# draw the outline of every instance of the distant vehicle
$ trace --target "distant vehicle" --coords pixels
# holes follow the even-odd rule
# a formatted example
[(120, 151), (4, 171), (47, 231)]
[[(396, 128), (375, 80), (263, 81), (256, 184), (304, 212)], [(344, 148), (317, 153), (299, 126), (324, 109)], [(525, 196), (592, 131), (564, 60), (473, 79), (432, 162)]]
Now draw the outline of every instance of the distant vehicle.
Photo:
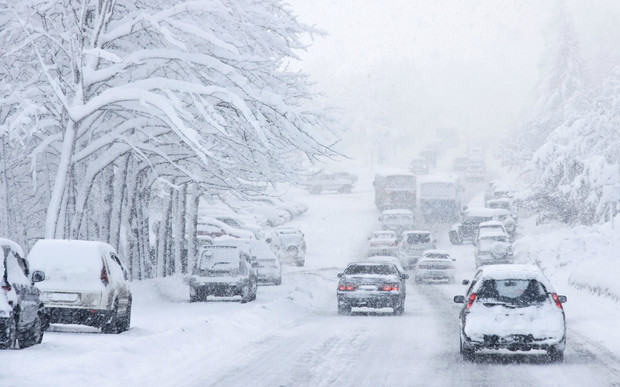
[(420, 152), (420, 156), (427, 160), (430, 166), (432, 167), (436, 167), (437, 161), (438, 153), (436, 150), (432, 149), (425, 149)]
[(207, 296), (226, 297), (241, 296), (241, 303), (252, 301), (256, 299), (256, 279), (250, 257), (246, 249), (239, 246), (215, 245), (205, 247), (200, 250), (197, 261), (197, 265), (193, 270), (189, 283), (190, 302), (207, 301)]
[(388, 230), (382, 231), (375, 231), (369, 239), (369, 245), (368, 254), (369, 256), (378, 255), (396, 255), (396, 251), (397, 247), (398, 239), (394, 231)]
[(0, 349), (16, 348), (17, 341), (20, 348), (24, 348), (41, 343), (47, 322), (44, 311), (40, 291), (34, 284), (45, 280), (45, 273), (37, 270), (31, 272), (22, 248), (15, 242), (0, 237), (0, 276), (0, 282), (2, 289), (0, 293)]
[(411, 160), (409, 164), (409, 170), (412, 174), (417, 175), (424, 175), (429, 173), (429, 161), (422, 157), (418, 157)]
[(265, 242), (269, 244), (274, 253), (285, 263), (293, 263), (299, 266), (304, 266), (306, 249), (305, 237), (303, 233), (298, 229), (290, 227), (283, 227), (270, 230), (266, 233)]
[(473, 242), (478, 234), (479, 225), (484, 222), (493, 221), (499, 221), (504, 224), (512, 222), (509, 211), (501, 209), (479, 208), (470, 208), (465, 210), (461, 222), (452, 225), (449, 234), (450, 242), (455, 245), (462, 244), (465, 242)]
[(449, 283), (455, 283), (455, 268), (453, 263), (454, 259), (450, 257), (449, 253), (441, 250), (426, 250), (418, 260), (416, 264), (414, 278), (416, 283), (435, 281), (445, 281)]
[(487, 232), (477, 238), (475, 249), (475, 256), (476, 268), (484, 265), (499, 264), (514, 264), (514, 258), (512, 248), (508, 238), (504, 232), (496, 231), (495, 233)]
[(455, 171), (464, 171), (466, 170), (468, 166), (470, 161), (468, 157), (457, 157), (453, 160), (452, 169)]
[[(536, 351), (545, 351), (551, 362), (562, 362), (566, 341), (566, 321), (562, 304), (567, 301), (565, 296), (558, 295), (538, 267), (531, 265), (492, 265), (478, 269), (465, 295), (454, 296), (454, 302), (464, 304), (460, 314), (460, 352), (464, 360), (473, 361), (478, 351), (490, 351), (507, 350), (524, 354), (536, 354)], [(470, 284), (466, 279), (463, 284)]]
[(436, 241), (431, 235), (430, 231), (414, 230), (410, 230), (402, 233), (401, 240), (398, 246), (398, 256), (404, 268), (413, 268), (424, 251), (436, 249)]
[(309, 176), (304, 185), (309, 192), (317, 195), (323, 191), (336, 191), (340, 193), (349, 193), (351, 192), (357, 178), (350, 174), (344, 173), (335, 173), (323, 172)]
[(438, 174), (421, 177), (418, 181), (419, 186), (418, 201), (419, 210), (426, 223), (435, 222), (453, 222), (459, 219), (462, 205), (461, 196), (464, 189), (457, 175), (446, 175)]
[(408, 173), (386, 173), (384, 174), (376, 174), (374, 182), (375, 194), (375, 205), (381, 210), (399, 208), (404, 208), (412, 210), (416, 208), (416, 179), (415, 175)]
[(500, 221), (489, 221), (487, 222), (483, 222), (479, 224), (478, 231), (477, 235), (474, 241), (474, 245), (478, 239), (486, 235), (494, 235), (500, 233), (504, 235), (512, 241), (509, 234), (504, 226), (504, 223)]
[(120, 333), (129, 329), (131, 320), (132, 298), (128, 280), (129, 274), (113, 247), (106, 243), (96, 241), (43, 239), (36, 242), (29, 254), (29, 259), (33, 269), (40, 270), (46, 273), (45, 278), (38, 286), (41, 291), (45, 307), (45, 313), (50, 323), (77, 324), (98, 327), (104, 333)]
[(281, 264), (279, 259), (275, 254), (268, 243), (262, 240), (239, 238), (231, 238), (223, 240), (221, 238), (214, 243), (218, 245), (230, 245), (239, 246), (247, 248), (253, 268), (256, 272), (256, 276), (258, 282), (267, 283), (272, 283), (276, 285), (280, 285), (282, 280)]
[(477, 161), (473, 159), (468, 163), (465, 173), (466, 180), (484, 180), (486, 172), (486, 168), (485, 164), (481, 161)]
[(238, 238), (255, 238), (254, 232), (238, 228), (231, 226), (227, 223), (214, 218), (200, 216), (198, 220), (196, 231), (198, 236), (207, 236), (212, 238), (216, 238), (224, 236), (228, 236)]
[(363, 307), (380, 308), (389, 307), (393, 309), (394, 314), (400, 315), (404, 313), (406, 293), (403, 288), (404, 281), (409, 278), (408, 274), (401, 274), (394, 264), (383, 262), (356, 262), (348, 265), (343, 273), (338, 273), (339, 281), (337, 290), (338, 308), (338, 314), (350, 314), (353, 307)]
[(383, 230), (393, 231), (396, 235), (398, 239), (402, 232), (406, 230), (414, 228), (414, 215), (412, 211), (405, 209), (394, 209), (392, 210), (384, 210), (381, 215), (378, 219), (381, 221)]
[(505, 186), (498, 182), (494, 181), (495, 182), (490, 182), (488, 187), (485, 193), (485, 206), (491, 200), (503, 199), (504, 198), (509, 199), (512, 197), (512, 193), (509, 187)]

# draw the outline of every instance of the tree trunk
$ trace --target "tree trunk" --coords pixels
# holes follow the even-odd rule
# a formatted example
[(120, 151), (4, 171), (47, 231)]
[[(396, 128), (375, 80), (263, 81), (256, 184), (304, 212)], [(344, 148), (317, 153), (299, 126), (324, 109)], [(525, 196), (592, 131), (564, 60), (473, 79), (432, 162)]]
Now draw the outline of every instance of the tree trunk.
[(184, 272), (190, 272), (194, 269), (197, 250), (196, 232), (198, 217), (198, 210), (200, 194), (197, 186), (193, 184), (189, 188), (189, 200), (187, 212), (187, 264)]

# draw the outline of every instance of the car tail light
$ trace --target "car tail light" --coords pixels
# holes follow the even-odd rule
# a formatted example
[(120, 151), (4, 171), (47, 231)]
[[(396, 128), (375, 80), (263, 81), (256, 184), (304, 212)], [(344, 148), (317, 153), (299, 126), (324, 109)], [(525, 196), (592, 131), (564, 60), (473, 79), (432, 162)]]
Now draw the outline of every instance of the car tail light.
[(102, 267), (101, 271), (100, 278), (103, 284), (107, 286), (109, 282), (108, 276), (103, 258), (102, 259)]
[(553, 293), (552, 296), (553, 300), (554, 300), (557, 307), (561, 309), (563, 309), (562, 305), (556, 293)]
[(472, 305), (476, 298), (476, 294), (474, 293), (472, 293), (469, 298), (467, 305), (466, 304), (466, 309), (469, 309)]
[(339, 291), (351, 291), (355, 290), (355, 286), (352, 284), (340, 284), (338, 288)]
[(399, 289), (397, 284), (385, 284), (387, 285), (380, 286), (380, 288), (379, 289), (383, 291), (398, 291)]

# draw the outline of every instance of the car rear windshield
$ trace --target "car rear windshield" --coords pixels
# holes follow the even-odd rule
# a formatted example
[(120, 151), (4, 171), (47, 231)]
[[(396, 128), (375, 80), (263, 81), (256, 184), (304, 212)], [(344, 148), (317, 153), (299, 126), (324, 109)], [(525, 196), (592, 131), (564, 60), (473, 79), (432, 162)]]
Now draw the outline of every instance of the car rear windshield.
[(204, 249), (201, 255), (199, 266), (200, 270), (209, 271), (228, 272), (238, 270), (240, 266), (239, 252), (236, 248), (224, 247), (211, 247)]
[(367, 274), (384, 275), (397, 274), (397, 271), (394, 265), (351, 265), (345, 270), (345, 274), (355, 275), (356, 274)]
[(409, 244), (414, 244), (429, 243), (431, 242), (431, 238), (430, 234), (408, 234), (406, 237), (406, 242)]
[(532, 279), (512, 279), (496, 280), (484, 280), (477, 293), (478, 297), (483, 300), (498, 301), (504, 303), (509, 303), (521, 306), (525, 306), (535, 304), (539, 304), (547, 300), (547, 293), (545, 288), (539, 281)]
[(385, 179), (385, 188), (416, 188), (416, 181), (414, 176), (387, 176)]

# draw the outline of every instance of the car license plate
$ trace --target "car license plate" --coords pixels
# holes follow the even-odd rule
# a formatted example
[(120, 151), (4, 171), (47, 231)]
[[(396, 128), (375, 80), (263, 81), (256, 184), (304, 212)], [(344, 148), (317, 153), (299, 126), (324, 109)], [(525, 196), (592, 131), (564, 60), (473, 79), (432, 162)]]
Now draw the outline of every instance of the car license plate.
[(377, 287), (373, 285), (362, 285), (358, 288), (360, 288), (360, 290), (370, 291), (378, 289), (377, 288)]
[(49, 295), (49, 299), (50, 301), (63, 302), (77, 302), (79, 299), (79, 294), (75, 293), (50, 293)]

